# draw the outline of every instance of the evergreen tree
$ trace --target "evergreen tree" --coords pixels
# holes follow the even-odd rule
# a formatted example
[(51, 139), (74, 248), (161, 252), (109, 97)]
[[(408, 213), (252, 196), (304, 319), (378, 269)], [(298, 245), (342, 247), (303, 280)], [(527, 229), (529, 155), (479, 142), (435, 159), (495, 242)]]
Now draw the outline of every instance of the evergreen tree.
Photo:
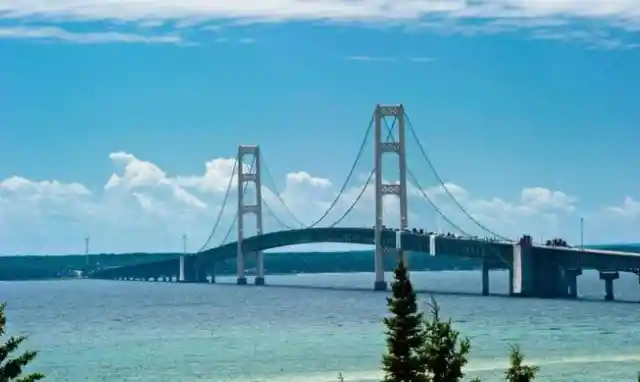
[[(22, 343), (26, 340), (26, 336), (12, 337), (8, 338), (5, 343), (0, 343), (0, 382), (8, 382), (12, 381), (19, 382), (31, 382), (43, 379), (45, 375), (38, 373), (34, 373), (23, 376), (23, 368), (34, 360), (37, 354), (35, 351), (26, 351), (20, 355), (11, 358), (12, 353), (16, 352)], [(4, 336), (5, 332), (6, 318), (4, 314), (5, 304), (0, 304), (0, 337)]]
[(387, 328), (387, 344), (388, 352), (383, 357), (384, 382), (423, 382), (427, 381), (423, 364), (420, 355), (420, 349), (424, 347), (425, 340), (423, 323), (424, 319), (423, 314), (418, 309), (416, 295), (409, 279), (407, 270), (402, 260), (400, 260), (396, 269), (394, 279), (392, 283), (392, 297), (387, 299), (387, 304), (391, 315), (383, 320)]
[(431, 310), (431, 315), (425, 322), (425, 336), (426, 340), (421, 352), (422, 360), (426, 369), (427, 375), (430, 382), (454, 382), (461, 381), (464, 376), (462, 369), (468, 362), (467, 358), (470, 348), (470, 340), (467, 338), (460, 339), (460, 333), (453, 329), (451, 320), (445, 321), (441, 321), (439, 307), (433, 297), (430, 304)]
[(510, 367), (505, 373), (505, 380), (508, 382), (529, 382), (534, 380), (539, 369), (537, 366), (523, 365), (524, 357), (518, 345), (510, 345)]

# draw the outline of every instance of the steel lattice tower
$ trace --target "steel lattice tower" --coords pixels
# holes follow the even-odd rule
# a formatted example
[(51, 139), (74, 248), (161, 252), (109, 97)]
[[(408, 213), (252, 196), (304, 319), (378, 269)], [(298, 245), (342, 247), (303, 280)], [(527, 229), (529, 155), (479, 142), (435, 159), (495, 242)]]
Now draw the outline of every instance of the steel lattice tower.
[[(387, 290), (387, 285), (384, 275), (384, 256), (385, 248), (382, 241), (382, 233), (384, 229), (383, 206), (383, 199), (385, 195), (397, 195), (400, 200), (400, 230), (408, 229), (408, 223), (406, 177), (405, 123), (404, 105), (392, 106), (383, 106), (377, 105), (375, 112), (375, 213), (376, 217), (375, 234), (375, 275), (374, 290)], [(391, 184), (383, 184), (383, 165), (382, 158), (385, 153), (395, 153), (398, 157), (399, 182)], [(398, 133), (398, 140), (387, 140), (387, 135), (383, 126), (386, 117), (393, 117), (397, 123)], [(406, 261), (405, 254), (401, 250), (399, 254)]]
[[(238, 145), (237, 162), (238, 175), (237, 180), (237, 190), (238, 194), (237, 201), (237, 282), (241, 286), (247, 283), (245, 272), (245, 258), (243, 250), (244, 226), (244, 218), (245, 214), (256, 214), (257, 235), (262, 235), (263, 231), (262, 201), (261, 178), (260, 150), (258, 145)], [(262, 250), (256, 252), (257, 272), (254, 283), (257, 285), (264, 285), (264, 258)], [(245, 197), (245, 182), (254, 182), (256, 189), (256, 200), (254, 204), (247, 204)], [(246, 155), (252, 155), (254, 158), (254, 165), (251, 171), (245, 172), (244, 160)]]

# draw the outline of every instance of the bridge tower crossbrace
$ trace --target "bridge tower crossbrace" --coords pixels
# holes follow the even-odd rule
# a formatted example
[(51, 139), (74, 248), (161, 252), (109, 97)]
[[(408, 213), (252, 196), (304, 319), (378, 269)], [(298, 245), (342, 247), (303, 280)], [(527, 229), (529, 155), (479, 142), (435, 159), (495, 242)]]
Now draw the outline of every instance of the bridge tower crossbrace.
[[(237, 216), (236, 220), (237, 226), (237, 284), (242, 285), (248, 284), (245, 274), (245, 255), (243, 247), (244, 231), (244, 218), (245, 214), (255, 214), (256, 218), (256, 235), (263, 235), (262, 195), (261, 176), (260, 149), (258, 145), (239, 145), (237, 155), (237, 190), (238, 194), (237, 201)], [(264, 285), (265, 281), (264, 274), (264, 256), (262, 250), (255, 253), (256, 259), (256, 270), (255, 285)], [(248, 182), (253, 182), (255, 185), (256, 198), (255, 203), (249, 204), (245, 197), (246, 190), (244, 186)], [(245, 172), (244, 160), (246, 156), (253, 156), (254, 162), (253, 168), (249, 172)]]
[[(405, 231), (408, 227), (408, 214), (406, 180), (405, 118), (404, 105), (386, 106), (377, 105), (374, 113), (375, 125), (375, 218), (375, 275), (374, 290), (382, 291), (387, 289), (384, 273), (384, 254), (386, 249), (383, 244), (382, 235), (384, 228), (384, 208), (383, 199), (385, 195), (396, 195), (400, 201), (400, 229)], [(383, 156), (387, 153), (395, 153), (398, 157), (399, 181), (390, 184), (384, 183), (383, 164)], [(389, 140), (387, 135), (383, 130), (383, 122), (386, 126), (385, 118), (393, 117), (397, 123), (398, 133), (398, 139)], [(398, 255), (407, 266), (405, 253), (397, 242)]]

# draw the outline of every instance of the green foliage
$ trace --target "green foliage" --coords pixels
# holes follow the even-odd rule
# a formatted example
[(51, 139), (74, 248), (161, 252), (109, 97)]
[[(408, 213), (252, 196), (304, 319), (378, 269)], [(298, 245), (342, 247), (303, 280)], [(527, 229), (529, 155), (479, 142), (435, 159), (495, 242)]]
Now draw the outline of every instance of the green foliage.
[(529, 382), (534, 380), (539, 369), (537, 366), (523, 365), (524, 357), (518, 345), (510, 345), (510, 367), (505, 373), (505, 380), (508, 382)]
[[(0, 382), (8, 382), (12, 381), (19, 382), (31, 382), (43, 379), (44, 375), (40, 373), (34, 373), (23, 376), (23, 368), (33, 361), (38, 353), (34, 351), (26, 351), (20, 355), (13, 357), (10, 356), (16, 352), (22, 343), (26, 340), (26, 336), (12, 337), (8, 338), (6, 342), (0, 345)], [(6, 318), (4, 314), (5, 304), (0, 304), (0, 337), (4, 336), (5, 332)]]
[(391, 315), (383, 319), (387, 329), (387, 353), (383, 357), (384, 382), (424, 382), (428, 380), (425, 374), (424, 364), (421, 357), (421, 350), (425, 345), (424, 320), (423, 314), (418, 310), (416, 294), (408, 277), (407, 269), (401, 260), (395, 270), (394, 280), (392, 284), (392, 297), (387, 299), (387, 304)]
[(464, 376), (462, 369), (468, 363), (467, 356), (470, 350), (470, 341), (467, 337), (460, 339), (460, 333), (453, 328), (451, 320), (443, 321), (440, 318), (440, 311), (435, 299), (432, 298), (430, 303), (431, 313), (429, 317), (425, 322), (425, 336), (426, 340), (421, 352), (423, 362), (429, 377), (429, 381), (436, 382), (454, 382), (461, 381)]

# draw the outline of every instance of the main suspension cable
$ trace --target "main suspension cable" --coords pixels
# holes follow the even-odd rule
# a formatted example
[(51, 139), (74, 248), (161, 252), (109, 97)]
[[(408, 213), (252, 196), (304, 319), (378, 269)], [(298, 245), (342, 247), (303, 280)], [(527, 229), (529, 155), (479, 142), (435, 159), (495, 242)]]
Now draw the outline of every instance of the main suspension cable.
[[(337, 219), (334, 223), (328, 226), (330, 227), (334, 227), (345, 219), (348, 214), (353, 210), (366, 191), (366, 190), (369, 185), (375, 174), (375, 169), (373, 169), (370, 174), (367, 180), (360, 190), (359, 194), (349, 207), (346, 210), (341, 217)], [(393, 128), (397, 119), (394, 120), (390, 129), (387, 123), (387, 136), (386, 140), (393, 139)]]
[[(276, 197), (284, 207), (286, 211), (295, 222), (302, 227), (306, 225), (301, 222), (288, 206), (283, 199), (279, 190), (275, 182), (273, 177), (272, 177), (263, 155), (261, 153), (261, 165), (264, 170), (267, 177), (270, 182)], [(267, 210), (268, 208), (275, 217), (275, 212), (271, 208), (267, 206)], [(283, 223), (277, 216), (276, 219)], [(284, 224), (285, 227), (290, 227), (286, 224)]]
[(232, 172), (230, 176), (228, 184), (224, 195), (223, 202), (219, 209), (217, 217), (213, 227), (208, 237), (203, 245), (199, 248), (197, 252), (201, 252), (205, 248), (206, 248), (213, 237), (219, 225), (228, 199), (232, 184), (235, 173), (236, 174), (238, 162), (239, 161), (235, 160)]
[[(204, 245), (196, 252), (201, 252), (206, 248), (213, 237), (220, 222), (222, 214), (226, 204), (232, 184), (233, 178), (237, 171), (237, 167), (238, 161), (234, 162), (234, 168), (228, 185), (225, 194), (224, 200), (218, 215), (216, 222), (213, 229)], [(221, 245), (224, 243), (230, 234), (236, 221), (237, 214), (235, 213), (233, 221), (222, 242), (221, 241)], [(249, 172), (252, 173), (256, 161), (255, 156), (249, 168)], [(248, 186), (248, 182), (243, 185), (243, 196), (246, 191)], [(242, 169), (239, 170), (242, 171)]]
[[(446, 216), (442, 211), (436, 204), (426, 193), (411, 170), (405, 162), (406, 171), (410, 178), (410, 180), (413, 184), (419, 191), (423, 197), (438, 214), (448, 223), (455, 229), (461, 233), (466, 236), (471, 236), (463, 229)], [(387, 141), (392, 140), (390, 141), (395, 142), (395, 139), (393, 135), (393, 129), (398, 118), (395, 118), (390, 127), (386, 119), (383, 119), (385, 127), (387, 131)]]
[(339, 199), (345, 191), (348, 184), (350, 180), (354, 173), (356, 167), (361, 157), (367, 142), (368, 142), (370, 133), (372, 128), (375, 116), (373, 115), (370, 121), (364, 137), (361, 143), (358, 153), (354, 162), (350, 170), (346, 179), (338, 193), (330, 205), (320, 218), (311, 224), (304, 227), (305, 228), (313, 228), (326, 218), (328, 215), (336, 205)]
[(372, 170), (366, 182), (362, 188), (361, 189), (358, 195), (354, 201), (349, 207), (343, 214), (343, 215), (328, 227), (332, 228), (341, 223), (353, 209), (362, 197), (366, 191), (375, 173), (375, 170)]
[(233, 218), (228, 230), (227, 231), (224, 237), (220, 243), (220, 246), (224, 245), (227, 241), (231, 233), (232, 232), (236, 222), (237, 222), (237, 214), (234, 214), (234, 218)]
[(466, 216), (468, 218), (484, 231), (495, 237), (502, 239), (502, 240), (512, 242), (512, 240), (495, 232), (484, 225), (471, 215), (450, 191), (435, 168), (419, 139), (407, 114), (405, 112), (405, 117), (411, 133), (414, 139), (417, 143), (420, 151), (423, 157), (426, 161), (430, 169), (446, 193), (454, 203)]
[(285, 228), (291, 230), (296, 229), (296, 228), (289, 225), (282, 220), (277, 216), (274, 211), (264, 199), (263, 199), (262, 203), (265, 208), (266, 212), (270, 214), (277, 222)]

